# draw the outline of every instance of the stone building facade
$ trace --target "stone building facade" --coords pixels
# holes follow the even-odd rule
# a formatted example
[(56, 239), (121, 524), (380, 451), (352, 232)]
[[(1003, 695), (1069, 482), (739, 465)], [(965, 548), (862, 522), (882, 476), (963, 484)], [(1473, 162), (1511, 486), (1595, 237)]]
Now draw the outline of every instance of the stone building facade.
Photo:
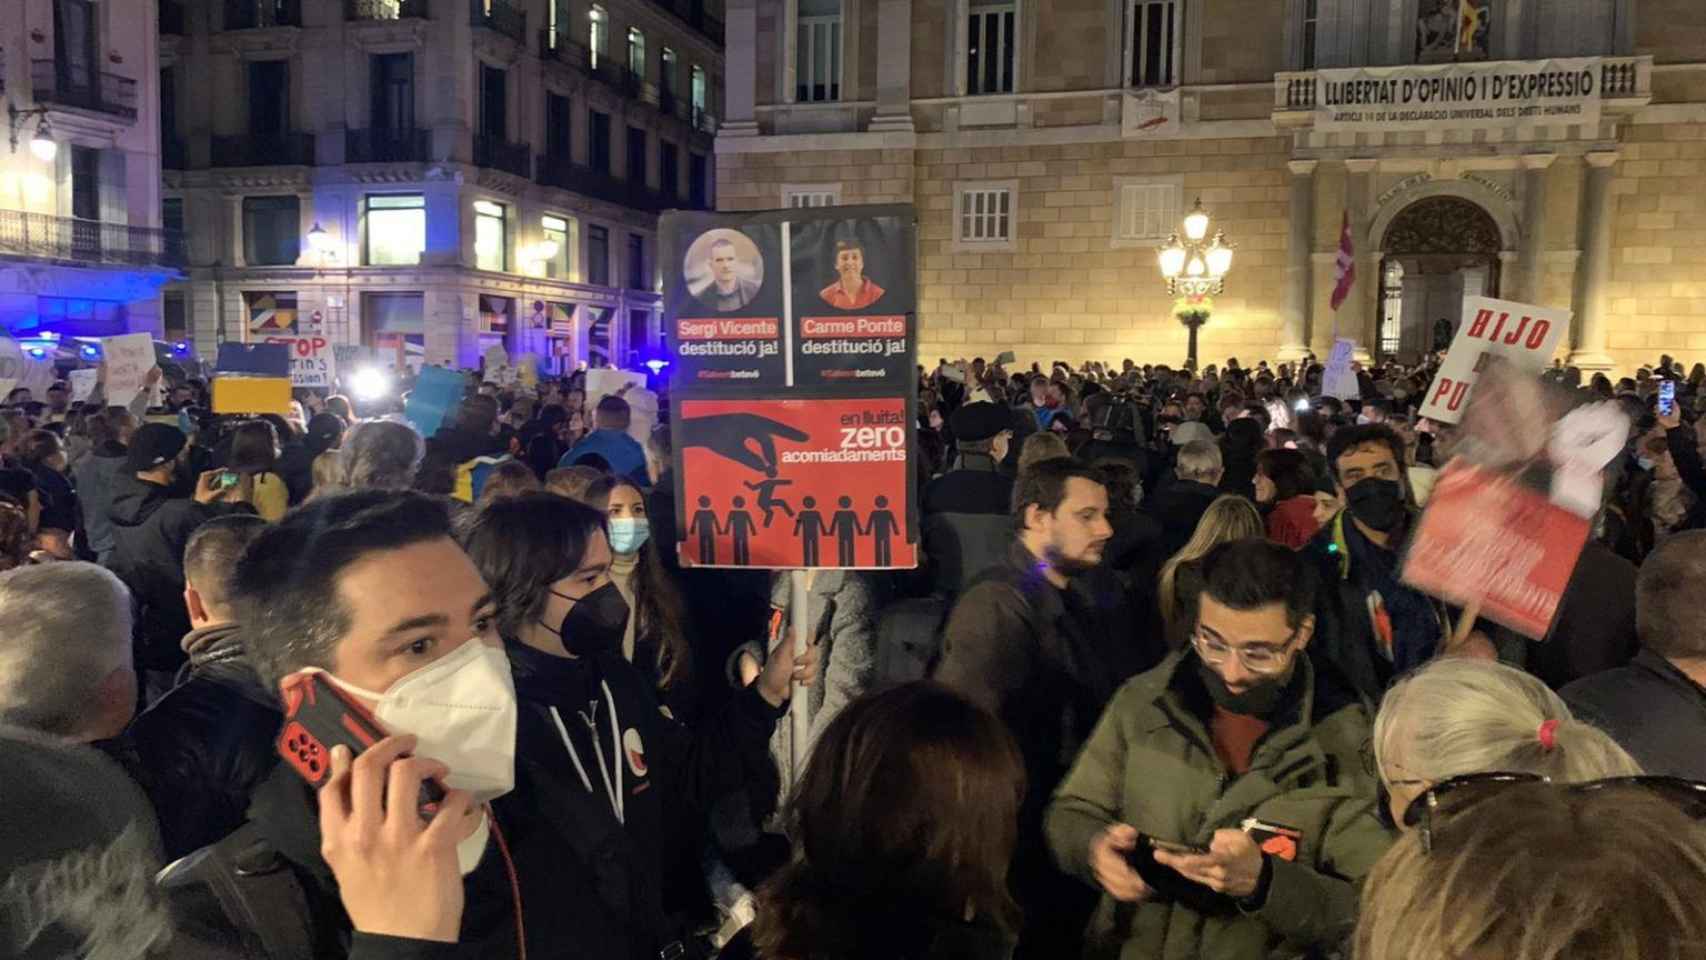
[(11, 0), (0, 5), (0, 98), (6, 102), (7, 143), (0, 147), (0, 328), (17, 338), (98, 337), (134, 331), (160, 331), (159, 290), (177, 274), (182, 245), (160, 229), (160, 159), (156, 135), (157, 121), (155, 23), (151, 4), (103, 3), (92, 0)]
[(709, 208), (713, 189), (712, 134), (721, 99), (721, 20), (705, 0), (160, 0), (165, 217), (189, 235), (189, 278), (168, 288), (163, 303), (168, 332), (190, 337), (205, 356), (220, 342), (301, 336), (372, 348), (381, 362), (474, 365), (492, 347), (539, 357), (541, 370), (566, 371), (585, 361), (627, 363), (658, 349), (660, 300), (656, 259), (656, 215), (669, 207)]
[[(1325, 355), (1336, 333), (1377, 354), (1412, 358), (1431, 345), (1439, 319), (1455, 321), (1462, 295), (1477, 292), (1568, 308), (1576, 314), (1559, 356), (1595, 369), (1630, 369), (1667, 351), (1684, 358), (1706, 350), (1706, 248), (1698, 183), (1706, 158), (1706, 5), (1684, 0), (1144, 0), (729, 0), (727, 113), (716, 143), (721, 209), (761, 209), (796, 204), (910, 201), (919, 211), (921, 356), (971, 356), (1015, 349), (1022, 361), (1114, 359), (1178, 363), (1187, 339), (1160, 278), (1154, 253), (1197, 199), (1237, 249), (1232, 270), (1201, 336), (1204, 361)], [(1502, 92), (1513, 109), (1424, 114), (1360, 108), (1353, 99), (1467, 77)], [(1329, 307), (1342, 226), (1349, 224), (1359, 283), (1337, 312)]]

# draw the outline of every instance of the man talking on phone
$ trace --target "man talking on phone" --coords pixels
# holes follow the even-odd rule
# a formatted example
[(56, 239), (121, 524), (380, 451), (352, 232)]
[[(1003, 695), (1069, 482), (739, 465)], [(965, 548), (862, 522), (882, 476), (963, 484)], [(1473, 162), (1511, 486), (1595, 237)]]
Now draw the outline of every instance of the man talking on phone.
[(1221, 545), (1203, 559), (1204, 586), (1190, 645), (1124, 685), (1114, 697), (1046, 811), (1045, 832), (1057, 864), (1103, 892), (1086, 938), (1125, 960), (1153, 957), (1258, 960), (1273, 956), (1323, 955), (1339, 945), (1356, 922), (1357, 882), (1384, 852), (1391, 838), (1372, 813), (1377, 789), (1360, 756), (1370, 732), (1370, 711), (1354, 690), (1307, 654), (1314, 626), (1315, 573), (1291, 549), (1254, 538)]

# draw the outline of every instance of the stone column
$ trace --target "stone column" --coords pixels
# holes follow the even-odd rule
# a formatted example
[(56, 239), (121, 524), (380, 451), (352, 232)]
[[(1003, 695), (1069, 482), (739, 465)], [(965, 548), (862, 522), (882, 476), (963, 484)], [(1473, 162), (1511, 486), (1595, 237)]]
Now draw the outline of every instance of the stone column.
[(1615, 365), (1606, 352), (1608, 342), (1607, 287), (1611, 269), (1613, 212), (1612, 180), (1619, 155), (1615, 150), (1586, 153), (1587, 168), (1582, 210), (1582, 257), (1578, 271), (1573, 309), (1579, 319), (1577, 340), (1568, 361), (1586, 372), (1608, 371)]
[(1307, 354), (1309, 340), (1311, 257), (1314, 236), (1315, 172), (1318, 162), (1314, 160), (1292, 160), (1287, 163), (1290, 171), (1289, 216), (1290, 228), (1287, 251), (1287, 283), (1281, 342), (1278, 359), (1281, 363), (1295, 361)]
[(912, 32), (912, 0), (876, 0), (878, 7), (877, 109), (868, 129), (874, 132), (913, 132), (914, 127), (910, 109), (910, 43)]
[(718, 125), (718, 137), (757, 136), (759, 131), (755, 118), (757, 43), (757, 0), (729, 0), (726, 11), (725, 33), (724, 97), (726, 115)]
[(1522, 156), (1524, 193), (1523, 200), (1523, 240), (1521, 297), (1526, 303), (1541, 304), (1546, 257), (1546, 230), (1545, 226), (1547, 173), (1556, 158), (1554, 153), (1535, 153)]
[(1379, 338), (1377, 301), (1381, 283), (1378, 258), (1368, 239), (1374, 182), (1379, 160), (1369, 158), (1346, 160), (1346, 168), (1349, 175), (1346, 190), (1346, 207), (1355, 248), (1356, 278), (1353, 288), (1340, 308), (1339, 336), (1352, 336), (1358, 341), (1354, 356), (1359, 362), (1369, 363)]

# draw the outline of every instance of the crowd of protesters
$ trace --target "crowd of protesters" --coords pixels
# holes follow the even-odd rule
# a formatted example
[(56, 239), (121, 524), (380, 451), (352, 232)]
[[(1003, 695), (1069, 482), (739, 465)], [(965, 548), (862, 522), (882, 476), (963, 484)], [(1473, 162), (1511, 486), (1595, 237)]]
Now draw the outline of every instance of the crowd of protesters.
[[(921, 567), (904, 571), (807, 570), (801, 592), (786, 572), (682, 567), (670, 425), (643, 423), (637, 387), (590, 399), (584, 373), (524, 388), (471, 375), (461, 403), (425, 438), (395, 398), (362, 402), (300, 390), (288, 416), (215, 417), (202, 380), (164, 383), (164, 408), (13, 392), (0, 433), (0, 955), (36, 958), (490, 958), (877, 960), (1384, 958), (1706, 958), (1706, 466), (1706, 366), (1661, 362), (1621, 382), (1559, 366), (1545, 377), (1628, 413), (1630, 435), (1606, 470), (1603, 504), (1549, 635), (1534, 642), (1405, 584), (1401, 560), (1457, 431), (1418, 417), (1438, 357), (1357, 369), (1351, 398), (1323, 396), (1321, 364), (1003, 366), (977, 357), (920, 369), (914, 444)], [(329, 775), (317, 790), (280, 753), (290, 685), (316, 675), (389, 735), (315, 759)]]

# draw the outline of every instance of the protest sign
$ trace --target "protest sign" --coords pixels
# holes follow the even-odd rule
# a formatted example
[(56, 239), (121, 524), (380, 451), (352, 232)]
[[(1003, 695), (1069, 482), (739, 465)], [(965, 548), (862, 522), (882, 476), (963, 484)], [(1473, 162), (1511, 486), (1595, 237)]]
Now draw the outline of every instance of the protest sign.
[(152, 338), (147, 332), (141, 332), (105, 338), (103, 344), (106, 372), (105, 384), (108, 401), (114, 405), (128, 405), (147, 385), (147, 375), (157, 364)]
[(1597, 123), (1601, 112), (1601, 61), (1598, 57), (1510, 62), (1358, 67), (1320, 70), (1286, 109), (1311, 111), (1314, 130), (1344, 133), (1377, 133), (1534, 125), (1581, 125), (1590, 127)]
[(669, 350), (681, 562), (693, 566), (903, 568), (917, 565), (917, 520), (911, 480), (910, 437), (916, 400), (915, 219), (909, 206), (790, 210), (755, 214), (667, 214), (662, 225), (666, 279), (665, 329)]
[(906, 401), (899, 397), (865, 398), (682, 401), (673, 434), (682, 467), (681, 502), (684, 506), (682, 560), (693, 566), (889, 568), (916, 566), (916, 545), (906, 535), (905, 514), (910, 473), (907, 460), (910, 436)]
[(429, 366), (423, 367), (406, 403), (404, 415), (424, 437), (430, 438), (436, 434), (447, 416), (461, 401), (466, 385), (465, 377), (460, 372)]
[(248, 344), (233, 342), (220, 343), (215, 369), (222, 374), (241, 374), (264, 377), (289, 378), (291, 371), (290, 351), (285, 345), (278, 343), (262, 343)]
[(484, 376), (483, 380), (487, 383), (503, 384), (509, 375), (510, 367), (508, 355), (505, 349), (500, 343), (489, 347), (485, 350), (483, 356)]
[(217, 376), (212, 382), (212, 411), (221, 414), (254, 414), (271, 413), (285, 415), (291, 414), (291, 382), (288, 378), (248, 376)]
[(1335, 341), (1324, 370), (1322, 382), (1322, 395), (1345, 400), (1360, 397), (1360, 387), (1355, 373), (1352, 369), (1352, 357), (1355, 345), (1353, 340), (1340, 338)]
[(294, 387), (314, 387), (329, 388), (333, 385), (336, 375), (336, 350), (325, 337), (305, 336), (301, 337), (266, 337), (265, 343), (282, 345), (287, 348), (290, 364), (289, 377)]
[(1402, 568), (1402, 579), (1415, 588), (1460, 605), (1477, 605), (1481, 615), (1536, 640), (1546, 636), (1590, 531), (1591, 519), (1599, 505), (1602, 467), (1621, 450), (1628, 431), (1628, 419), (1611, 403), (1571, 407), (1565, 390), (1541, 383), (1534, 374), (1496, 358), (1486, 366), (1464, 414), (1456, 455), (1440, 475), (1410, 543)]
[(1465, 297), (1462, 321), (1443, 362), (1425, 396), (1419, 415), (1437, 422), (1458, 423), (1474, 388), (1478, 373), (1493, 356), (1505, 359), (1522, 371), (1538, 374), (1548, 366), (1571, 320), (1570, 311), (1481, 297)]
[(68, 372), (68, 378), (71, 394), (70, 403), (86, 402), (93, 393), (98, 383), (100, 374), (97, 369), (81, 369)]

